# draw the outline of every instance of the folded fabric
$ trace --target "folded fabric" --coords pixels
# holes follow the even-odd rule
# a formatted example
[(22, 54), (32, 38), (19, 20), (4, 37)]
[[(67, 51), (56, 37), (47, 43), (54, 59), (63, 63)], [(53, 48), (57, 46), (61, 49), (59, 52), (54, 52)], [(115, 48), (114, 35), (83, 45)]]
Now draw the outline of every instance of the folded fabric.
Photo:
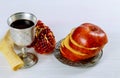
[(14, 49), (14, 44), (10, 36), (10, 32), (9, 29), (3, 38), (0, 42), (0, 51), (5, 57), (13, 70), (15, 71), (19, 69), (24, 66), (24, 64), (22, 60), (20, 58), (15, 52)]

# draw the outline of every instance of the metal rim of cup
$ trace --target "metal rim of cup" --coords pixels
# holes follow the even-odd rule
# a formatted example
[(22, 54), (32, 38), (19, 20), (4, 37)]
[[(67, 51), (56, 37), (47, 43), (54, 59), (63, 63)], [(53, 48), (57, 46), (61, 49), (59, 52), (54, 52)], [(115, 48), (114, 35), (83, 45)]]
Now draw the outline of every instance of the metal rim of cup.
[[(37, 20), (37, 19), (35, 15), (31, 13), (27, 12), (17, 12), (19, 13), (15, 13), (10, 16), (7, 20), (8, 25), (12, 28), (14, 27), (11, 27), (11, 25), (14, 21), (22, 19), (24, 19), (32, 21), (34, 24), (33, 26), (29, 27), (30, 28), (34, 26), (35, 24), (36, 26)], [(13, 28), (16, 29), (18, 28)]]

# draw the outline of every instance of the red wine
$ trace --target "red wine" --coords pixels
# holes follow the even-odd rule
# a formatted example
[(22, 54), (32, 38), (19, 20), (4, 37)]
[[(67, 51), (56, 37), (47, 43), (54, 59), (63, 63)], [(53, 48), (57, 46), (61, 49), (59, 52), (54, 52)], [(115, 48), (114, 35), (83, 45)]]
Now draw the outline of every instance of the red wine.
[(13, 22), (10, 26), (14, 28), (21, 29), (23, 29), (28, 28), (33, 26), (35, 24), (33, 22), (29, 20), (21, 19), (22, 20), (17, 20)]

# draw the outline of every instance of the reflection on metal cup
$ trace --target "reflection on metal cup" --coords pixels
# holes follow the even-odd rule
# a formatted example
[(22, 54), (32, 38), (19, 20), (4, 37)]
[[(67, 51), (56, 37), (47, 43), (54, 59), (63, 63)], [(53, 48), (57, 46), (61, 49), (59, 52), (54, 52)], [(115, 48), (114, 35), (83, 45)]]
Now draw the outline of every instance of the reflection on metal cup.
[(37, 56), (32, 53), (27, 52), (25, 48), (26, 48), (27, 45), (31, 45), (29, 44), (32, 43), (32, 40), (34, 36), (34, 26), (36, 25), (37, 19), (33, 14), (24, 12), (18, 12), (20, 13), (16, 13), (12, 15), (8, 18), (8, 24), (10, 27), (10, 32), (11, 38), (12, 38), (14, 42), (17, 46), (22, 48), (21, 53), (18, 54), (21, 59), (22, 59), (24, 63), (24, 67), (22, 68), (28, 68), (33, 66), (37, 63), (38, 59)]
[(18, 12), (20, 13), (16, 13), (12, 15), (8, 18), (8, 24), (10, 27), (10, 31), (11, 37), (16, 45), (21, 46), (25, 46), (29, 45), (32, 41), (34, 33), (34, 26), (36, 25), (37, 19), (33, 14), (24, 12)]

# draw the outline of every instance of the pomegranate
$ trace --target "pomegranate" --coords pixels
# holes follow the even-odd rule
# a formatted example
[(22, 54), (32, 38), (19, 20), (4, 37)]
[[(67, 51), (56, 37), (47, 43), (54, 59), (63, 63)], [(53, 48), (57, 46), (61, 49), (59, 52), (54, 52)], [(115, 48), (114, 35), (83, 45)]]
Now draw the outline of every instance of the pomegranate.
[(42, 21), (38, 20), (38, 21), (35, 28), (36, 28), (35, 31), (35, 37), (32, 43), (29, 47), (33, 47), (35, 50), (37, 52), (41, 54), (47, 54), (52, 53), (55, 47), (56, 41), (55, 42), (55, 37), (53, 33), (48, 26), (45, 25)]

